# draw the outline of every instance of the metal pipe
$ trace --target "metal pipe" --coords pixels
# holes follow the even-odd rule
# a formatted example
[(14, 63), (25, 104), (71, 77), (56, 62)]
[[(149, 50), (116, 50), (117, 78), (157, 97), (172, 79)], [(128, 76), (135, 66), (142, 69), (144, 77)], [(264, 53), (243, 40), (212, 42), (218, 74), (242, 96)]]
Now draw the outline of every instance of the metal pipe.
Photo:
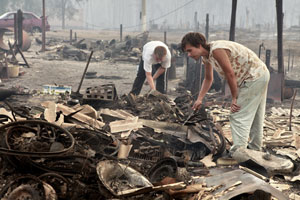
[(83, 74), (79, 85), (77, 90), (76, 93), (79, 94), (80, 89), (82, 85), (83, 80), (85, 76), (87, 70), (92, 56), (93, 55), (93, 51), (91, 51), (89, 58), (87, 63)]

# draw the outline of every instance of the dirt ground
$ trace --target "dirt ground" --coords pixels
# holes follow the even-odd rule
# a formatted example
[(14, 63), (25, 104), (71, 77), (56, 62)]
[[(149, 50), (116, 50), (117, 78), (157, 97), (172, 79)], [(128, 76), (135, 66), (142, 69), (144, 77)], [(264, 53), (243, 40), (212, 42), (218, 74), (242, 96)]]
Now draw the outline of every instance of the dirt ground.
[[(41, 52), (41, 45), (37, 44), (35, 38), (41, 38), (41, 34), (30, 35), (32, 42), (31, 48), (27, 51), (24, 54), (31, 68), (24, 67), (19, 70), (25, 74), (16, 78), (11, 78), (6, 80), (2, 80), (2, 87), (8, 88), (13, 87), (24, 87), (33, 90), (42, 91), (44, 85), (62, 85), (71, 86), (73, 91), (77, 91), (80, 81), (86, 65), (85, 61), (63, 60), (52, 60), (42, 59), (51, 50), (56, 48), (52, 46), (46, 46), (47, 51)], [(132, 84), (136, 75), (137, 63), (121, 62), (113, 62), (110, 60), (94, 61), (92, 60), (87, 71), (93, 71), (97, 72), (97, 76), (107, 77), (109, 78), (84, 79), (81, 89), (81, 94), (86, 88), (110, 83), (114, 83), (116, 87), (118, 95), (126, 94), (131, 90)], [(246, 45), (254, 51), (258, 52), (259, 44), (264, 43), (265, 48), (272, 50), (271, 65), (275, 70), (277, 67), (277, 52), (276, 50), (277, 46), (276, 37), (269, 33), (259, 33), (260, 40), (255, 38), (259, 36), (255, 32), (236, 31), (236, 41)], [(293, 69), (287, 73), (287, 79), (299, 80), (300, 68), (299, 64), (300, 58), (300, 52), (299, 48), (300, 44), (300, 38), (293, 33), (285, 34), (284, 43), (285, 66), (287, 70), (288, 60), (288, 52), (291, 51), (290, 62), (290, 70), (293, 64)], [(73, 33), (76, 33), (78, 40), (84, 38), (88, 41), (119, 39), (120, 37), (118, 31), (73, 30)], [(68, 42), (70, 34), (68, 30), (51, 31), (46, 33), (46, 41), (53, 39), (62, 39)], [(176, 86), (185, 76), (183, 67), (177, 67), (176, 72), (176, 79), (168, 81), (168, 86), (169, 94)], [(167, 44), (175, 43), (178, 44), (185, 33), (181, 32), (169, 32), (167, 35)], [(225, 31), (216, 31), (210, 34), (210, 40), (222, 39), (226, 39), (228, 35)], [(164, 32), (150, 32), (148, 40), (164, 40)], [(124, 36), (128, 35), (133, 36), (140, 34), (136, 32), (124, 32)], [(142, 94), (149, 90), (149, 86), (143, 86)], [(265, 49), (262, 49), (261, 58), (264, 60)], [(22, 62), (22, 58), (18, 55), (18, 60)]]
[[(41, 39), (41, 34), (30, 35), (32, 42), (31, 47), (24, 54), (31, 68), (24, 67), (19, 70), (25, 74), (16, 78), (11, 78), (6, 80), (2, 80), (2, 88), (18, 87), (25, 88), (31, 91), (37, 91), (39, 94), (43, 89), (43, 85), (60, 85), (71, 86), (73, 91), (77, 91), (83, 73), (86, 65), (85, 61), (65, 60), (50, 60), (44, 59), (50, 51), (55, 51), (56, 46), (46, 46), (47, 51), (41, 52), (41, 45), (36, 42), (35, 38)], [(132, 84), (136, 75), (136, 71), (138, 63), (126, 62), (115, 62), (108, 60), (94, 61), (93, 58), (87, 71), (92, 71), (97, 72), (97, 76), (103, 78), (89, 79), (84, 79), (81, 88), (80, 93), (84, 93), (86, 88), (111, 83), (115, 84), (119, 96), (127, 93), (131, 90)], [(277, 71), (277, 44), (276, 35), (271, 33), (261, 33), (241, 31), (236, 30), (236, 41), (245, 45), (257, 53), (260, 44), (264, 42), (264, 49), (262, 49), (261, 58), (263, 61), (265, 59), (265, 49), (269, 49), (271, 49), (271, 66)], [(299, 48), (300, 44), (300, 38), (293, 32), (287, 32), (284, 36), (284, 58), (286, 73), (286, 79), (290, 79), (299, 80), (300, 72), (300, 52)], [(86, 41), (107, 40), (109, 41), (113, 39), (119, 40), (120, 36), (118, 31), (73, 30), (79, 40), (84, 38)], [(184, 67), (176, 67), (176, 79), (168, 81), (168, 93), (170, 96), (177, 86), (177, 84), (185, 78)], [(57, 31), (51, 31), (46, 33), (46, 41), (53, 39), (58, 39), (68, 41), (70, 36), (69, 30), (59, 30)], [(178, 44), (185, 33), (183, 32), (169, 32), (167, 35), (167, 44), (173, 43)], [(228, 33), (224, 31), (214, 31), (209, 35), (209, 40), (227, 39)], [(44, 95), (36, 95), (25, 100), (26, 103), (38, 104), (44, 99), (55, 98)], [(164, 40), (164, 32), (150, 32), (147, 40)], [(136, 32), (124, 32), (123, 36), (129, 35), (134, 36), (141, 34)], [(142, 90), (141, 95), (150, 90), (149, 86), (145, 85)], [(21, 62), (23, 61), (20, 55), (17, 55), (17, 59)], [(290, 51), (290, 64), (288, 64), (289, 56)], [(96, 51), (93, 56), (98, 56)], [(286, 71), (289, 65), (290, 71)], [(291, 101), (287, 101), (288, 106)]]

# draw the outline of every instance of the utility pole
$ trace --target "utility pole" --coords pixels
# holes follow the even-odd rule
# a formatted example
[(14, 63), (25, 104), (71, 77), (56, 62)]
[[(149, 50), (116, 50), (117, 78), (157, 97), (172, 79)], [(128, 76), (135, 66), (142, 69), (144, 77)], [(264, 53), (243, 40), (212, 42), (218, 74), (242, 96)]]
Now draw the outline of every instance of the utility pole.
[(209, 15), (207, 12), (206, 16), (206, 20), (205, 33), (206, 40), (208, 41), (209, 33)]
[(46, 17), (45, 14), (45, 0), (42, 0), (42, 7), (43, 11), (41, 12), (43, 12), (42, 25), (42, 47), (41, 51), (45, 51), (45, 28), (46, 30), (45, 21), (46, 20), (45, 17)]
[(281, 101), (283, 101), (284, 93), (283, 94), (284, 86), (284, 70), (283, 51), (283, 23), (282, 0), (276, 0), (276, 4), (277, 22), (277, 41), (278, 55), (277, 53), (278, 59), (278, 74), (282, 75), (281, 76)]
[(146, 0), (142, 0), (142, 14), (141, 12), (142, 17), (141, 15), (142, 21), (142, 32), (143, 32), (147, 31), (146, 16)]
[(232, 0), (232, 9), (231, 18), (230, 31), (229, 40), (231, 41), (235, 41), (235, 30), (236, 14), (237, 4), (237, 0)]

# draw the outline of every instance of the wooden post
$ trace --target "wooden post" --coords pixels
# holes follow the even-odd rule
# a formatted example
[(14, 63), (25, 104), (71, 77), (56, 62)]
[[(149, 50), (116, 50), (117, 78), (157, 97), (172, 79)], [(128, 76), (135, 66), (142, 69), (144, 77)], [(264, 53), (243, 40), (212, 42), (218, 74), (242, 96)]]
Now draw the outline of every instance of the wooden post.
[(120, 24), (120, 40), (122, 43), (122, 33), (123, 31), (122, 24)]
[(41, 51), (45, 51), (46, 47), (45, 49), (45, 19), (46, 21), (45, 16), (46, 18), (45, 13), (45, 0), (42, 0), (42, 10), (43, 14), (42, 21), (42, 47)]
[(70, 44), (72, 44), (72, 37), (73, 33), (72, 35), (72, 29), (70, 29)]
[(22, 47), (23, 41), (23, 12), (19, 9), (17, 12), (17, 42), (16, 44), (20, 47)]
[(207, 12), (206, 16), (206, 20), (205, 33), (206, 40), (208, 41), (209, 35), (209, 15)]
[(294, 57), (294, 55), (293, 53), (292, 59), (291, 70), (293, 70)]
[(18, 30), (17, 23), (17, 15), (18, 14), (14, 13), (14, 38), (15, 42), (16, 42), (18, 38), (17, 35), (18, 33), (17, 28)]
[(176, 79), (176, 58), (173, 54), (173, 49), (171, 49), (171, 65), (167, 72), (167, 79), (174, 80), (172, 79)]
[(277, 22), (277, 30), (278, 56), (278, 73), (282, 75), (281, 78), (281, 101), (283, 101), (284, 96), (283, 92), (284, 88), (284, 71), (283, 52), (283, 33), (282, 35), (283, 29), (283, 15), (282, 8), (283, 10), (282, 4), (282, 0), (276, 0), (276, 4)]
[(278, 73), (283, 73), (284, 71), (283, 54), (283, 34), (282, 36), (283, 28), (283, 19), (282, 4), (282, 0), (276, 0), (276, 4), (277, 18), (277, 36), (278, 44)]
[(167, 33), (168, 32), (164, 31), (164, 43), (167, 44)]
[(235, 41), (235, 29), (236, 17), (237, 1), (238, 0), (232, 0), (232, 7), (231, 18), (230, 31), (229, 40), (231, 41)]
[(271, 50), (269, 49), (266, 50), (265, 63), (268, 69), (270, 69), (270, 65), (271, 55)]
[(291, 52), (289, 48), (288, 53), (288, 71), (287, 69), (288, 73), (290, 69), (290, 62)]

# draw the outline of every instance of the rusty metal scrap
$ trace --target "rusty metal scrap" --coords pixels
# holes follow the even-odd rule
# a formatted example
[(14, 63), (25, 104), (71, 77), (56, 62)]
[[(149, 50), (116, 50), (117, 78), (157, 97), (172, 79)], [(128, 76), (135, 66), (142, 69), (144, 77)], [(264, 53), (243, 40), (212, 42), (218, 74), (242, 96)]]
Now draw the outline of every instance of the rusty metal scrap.
[[(3, 36), (4, 36), (6, 32), (11, 32), (15, 31), (11, 28), (0, 28), (0, 49), (7, 51), (11, 50), (10, 49), (8, 45), (6, 44), (5, 43)], [(23, 29), (23, 33), (22, 36), (23, 34), (22, 45), (21, 50), (26, 51), (30, 48), (31, 44), (31, 40), (26, 32)]]
[[(191, 175), (210, 175), (210, 170), (200, 160), (209, 154), (216, 156), (220, 155), (225, 149), (225, 140), (219, 128), (215, 123), (216, 118), (204, 109), (196, 113), (187, 121), (186, 125), (182, 126), (183, 122), (188, 118), (189, 107), (184, 103), (190, 97), (182, 97), (173, 102), (167, 96), (153, 91), (143, 96), (124, 96), (117, 100), (110, 102), (115, 106), (114, 110), (104, 109), (95, 115), (96, 111), (89, 110), (93, 117), (88, 117), (82, 108), (70, 108), (61, 104), (57, 104), (55, 112), (57, 116), (64, 115), (66, 122), (78, 123), (67, 130), (42, 120), (34, 120), (29, 109), (14, 108), (11, 104), (9, 108), (14, 112), (15, 118), (3, 118), (3, 124), (0, 128), (0, 133), (5, 143), (0, 149), (0, 153), (5, 177), (8, 181), (13, 181), (11, 174), (18, 173), (31, 173), (38, 180), (42, 180), (52, 186), (59, 199), (104, 199), (118, 197), (133, 199), (141, 197), (151, 199), (155, 196), (159, 196), (163, 199), (162, 191), (166, 191), (170, 195), (184, 195), (197, 192), (201, 196), (199, 192), (207, 195), (215, 192), (220, 186), (210, 190), (201, 185), (181, 185), (180, 181), (190, 182)], [(144, 126), (129, 131), (126, 137), (122, 137), (122, 132), (110, 132), (109, 123), (121, 121), (125, 122), (133, 118), (145, 118), (138, 121)], [(121, 159), (117, 157), (121, 144), (132, 145), (131, 150), (126, 158)], [(84, 119), (91, 119), (99, 121), (102, 126), (82, 126), (82, 122), (89, 123)], [(167, 179), (174, 181), (162, 186), (153, 186), (154, 183), (160, 183)], [(30, 120), (24, 121), (10, 122), (18, 119), (20, 115)], [(163, 188), (179, 188), (182, 192), (177, 192)], [(159, 105), (161, 110), (154, 109)], [(144, 182), (140, 183), (141, 176)], [(77, 116), (76, 120), (72, 120), (72, 118)], [(213, 115), (216, 115), (216, 107)], [(5, 191), (5, 195), (11, 195)]]

